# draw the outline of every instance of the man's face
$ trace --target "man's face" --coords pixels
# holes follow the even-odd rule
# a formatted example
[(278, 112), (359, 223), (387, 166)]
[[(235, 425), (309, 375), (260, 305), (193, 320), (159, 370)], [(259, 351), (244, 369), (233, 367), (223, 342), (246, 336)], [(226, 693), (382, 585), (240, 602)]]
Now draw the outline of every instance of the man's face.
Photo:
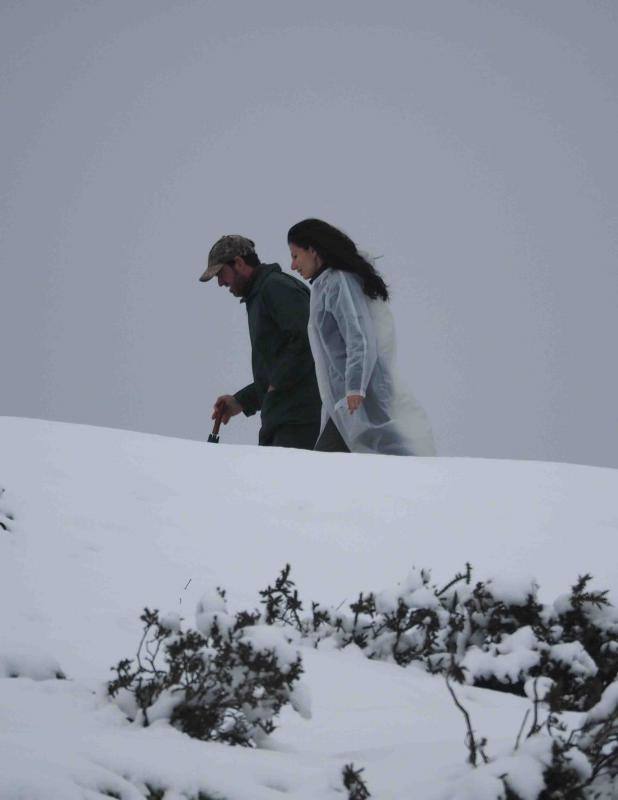
[(239, 265), (234, 262), (233, 263), (224, 265), (218, 273), (217, 277), (219, 286), (228, 288), (230, 292), (236, 297), (244, 297), (250, 280), (250, 275), (246, 275), (246, 271), (240, 268), (244, 265)]

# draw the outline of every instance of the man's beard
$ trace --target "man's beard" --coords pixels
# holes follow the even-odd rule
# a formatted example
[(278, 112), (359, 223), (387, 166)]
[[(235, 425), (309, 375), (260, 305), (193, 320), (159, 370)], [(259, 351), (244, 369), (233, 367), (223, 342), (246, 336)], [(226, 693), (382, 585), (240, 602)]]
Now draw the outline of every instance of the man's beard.
[(239, 298), (243, 298), (247, 295), (253, 276), (247, 277), (236, 272), (233, 285), (229, 288), (234, 296)]

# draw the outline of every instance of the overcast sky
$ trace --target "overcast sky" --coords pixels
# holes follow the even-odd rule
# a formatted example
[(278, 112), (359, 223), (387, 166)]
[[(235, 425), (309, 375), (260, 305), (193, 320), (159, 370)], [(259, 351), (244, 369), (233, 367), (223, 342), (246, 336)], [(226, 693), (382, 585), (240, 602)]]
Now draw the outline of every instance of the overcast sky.
[[(205, 440), (213, 399), (251, 381), (246, 309), (214, 283), (198, 283), (210, 245), (223, 233), (241, 233), (254, 239), (261, 259), (290, 269), (285, 233), (299, 219), (315, 215), (341, 227), (364, 249), (374, 254), (392, 292), (402, 374), (431, 417), (441, 455), (553, 460), (618, 467), (618, 46), (618, 4), (611, 0), (429, 0), (398, 2), (274, 2), (2, 0), (0, 16), (0, 271), (0, 413), (122, 428)], [(222, 432), (225, 443), (256, 443), (257, 419), (235, 419)]]

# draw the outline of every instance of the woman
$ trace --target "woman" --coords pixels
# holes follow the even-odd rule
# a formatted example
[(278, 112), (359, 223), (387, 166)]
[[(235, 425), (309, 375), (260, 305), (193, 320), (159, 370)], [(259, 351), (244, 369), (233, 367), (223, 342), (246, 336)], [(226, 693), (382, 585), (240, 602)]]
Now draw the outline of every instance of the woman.
[(292, 259), (291, 268), (312, 283), (308, 332), (322, 401), (322, 424), (315, 450), (426, 456), (435, 455), (432, 432), (424, 411), (410, 395), (401, 391), (394, 375), (394, 333), (392, 316), (387, 306), (388, 288), (370, 262), (359, 253), (353, 241), (338, 229), (318, 219), (307, 219), (296, 224), (289, 231), (287, 237)]

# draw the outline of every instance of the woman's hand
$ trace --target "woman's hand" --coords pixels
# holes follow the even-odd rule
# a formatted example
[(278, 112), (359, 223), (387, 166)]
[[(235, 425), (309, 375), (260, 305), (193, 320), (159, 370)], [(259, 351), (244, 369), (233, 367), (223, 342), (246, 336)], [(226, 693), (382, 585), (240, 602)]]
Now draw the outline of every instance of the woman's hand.
[(363, 395), (347, 395), (347, 401), (348, 409), (350, 414), (354, 413), (361, 405), (364, 399)]

